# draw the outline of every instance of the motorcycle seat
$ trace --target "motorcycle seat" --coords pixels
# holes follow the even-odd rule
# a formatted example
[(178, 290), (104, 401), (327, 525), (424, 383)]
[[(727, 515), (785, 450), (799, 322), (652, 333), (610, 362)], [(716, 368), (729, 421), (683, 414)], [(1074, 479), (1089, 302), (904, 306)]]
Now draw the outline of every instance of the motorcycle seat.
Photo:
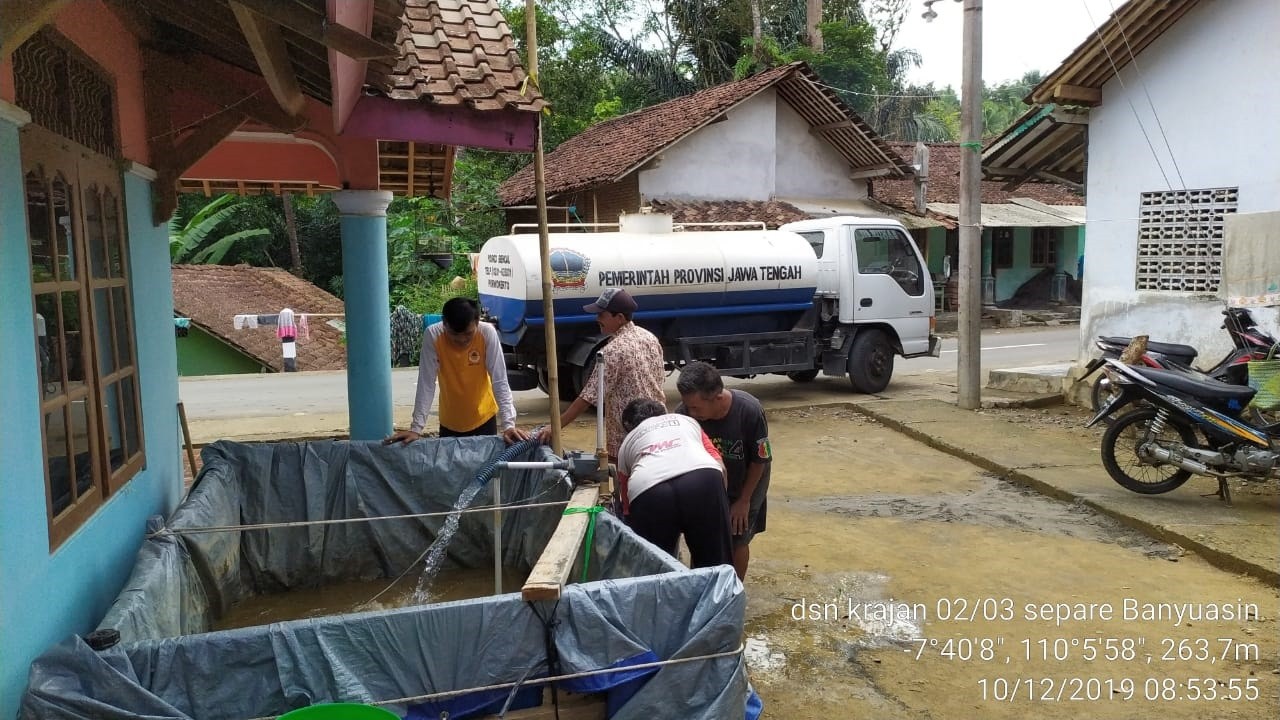
[(1199, 398), (1222, 400), (1237, 400), (1245, 404), (1254, 397), (1256, 391), (1248, 386), (1239, 386), (1221, 382), (1205, 376), (1195, 376), (1179, 372), (1163, 370), (1141, 366), (1132, 366), (1133, 371), (1154, 382)]
[[(1194, 347), (1186, 345), (1148, 341), (1146, 350), (1167, 356), (1184, 358), (1192, 361), (1199, 353)], [(1131, 337), (1112, 336), (1108, 337), (1099, 337), (1102, 342), (1116, 346), (1120, 350), (1128, 346), (1132, 339)]]

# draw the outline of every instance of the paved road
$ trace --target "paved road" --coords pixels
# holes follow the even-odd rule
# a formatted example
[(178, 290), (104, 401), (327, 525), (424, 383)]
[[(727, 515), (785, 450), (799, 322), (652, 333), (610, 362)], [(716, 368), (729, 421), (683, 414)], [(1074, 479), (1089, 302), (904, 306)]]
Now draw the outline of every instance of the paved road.
[[(234, 375), (208, 378), (183, 378), (180, 383), (180, 395), (191, 421), (299, 415), (344, 414), (347, 407), (346, 372)], [(1047, 329), (985, 330), (983, 337), (983, 369), (1007, 368), (1067, 362), (1076, 358), (1078, 343), (1078, 326)], [(953, 374), (956, 368), (956, 340), (944, 340), (941, 357), (898, 361), (894, 378), (944, 373)], [(416, 367), (393, 371), (393, 403), (397, 408), (412, 407), (416, 377)], [(779, 375), (745, 381), (759, 394), (770, 385), (790, 385), (789, 381)], [(545, 401), (545, 395), (536, 390), (516, 393), (518, 407)], [(674, 377), (667, 383), (674, 389)]]

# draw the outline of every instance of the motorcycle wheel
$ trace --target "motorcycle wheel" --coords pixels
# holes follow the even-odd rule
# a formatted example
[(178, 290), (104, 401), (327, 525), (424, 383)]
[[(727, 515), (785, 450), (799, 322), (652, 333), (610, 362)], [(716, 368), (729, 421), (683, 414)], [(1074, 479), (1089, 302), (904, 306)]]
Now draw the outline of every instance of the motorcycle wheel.
[(1113, 385), (1109, 377), (1104, 372), (1092, 386), (1090, 398), (1092, 410), (1097, 413), (1110, 401), (1112, 397), (1118, 393), (1113, 390)]
[[(1101, 451), (1103, 464), (1110, 477), (1121, 486), (1136, 493), (1149, 495), (1165, 493), (1180, 487), (1192, 476), (1191, 472), (1169, 465), (1154, 465), (1144, 462), (1138, 455), (1138, 447), (1145, 441), (1157, 412), (1155, 408), (1144, 407), (1125, 414), (1113, 422), (1103, 436)], [(1198, 445), (1194, 427), (1180, 416), (1170, 415), (1166, 421), (1161, 433), (1151, 441), (1166, 444), (1175, 442), (1194, 447)]]

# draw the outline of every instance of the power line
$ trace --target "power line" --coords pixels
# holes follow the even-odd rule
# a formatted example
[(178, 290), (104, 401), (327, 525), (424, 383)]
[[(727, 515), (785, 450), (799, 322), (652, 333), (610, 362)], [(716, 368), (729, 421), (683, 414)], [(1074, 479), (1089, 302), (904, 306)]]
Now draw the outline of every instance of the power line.
[(1181, 188), (1185, 191), (1187, 187), (1164, 129), (1158, 113), (1150, 94), (1137, 61), (1136, 54), (1129, 42), (1128, 36), (1118, 15), (1114, 3), (1109, 0), (1113, 13), (1132, 62), (1136, 74), (1142, 87), (1172, 164), (1179, 180)]

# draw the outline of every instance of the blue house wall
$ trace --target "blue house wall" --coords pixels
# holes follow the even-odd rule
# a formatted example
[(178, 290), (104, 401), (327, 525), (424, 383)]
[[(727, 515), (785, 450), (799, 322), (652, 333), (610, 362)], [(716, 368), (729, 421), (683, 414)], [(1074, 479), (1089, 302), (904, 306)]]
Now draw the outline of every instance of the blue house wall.
[(47, 648), (72, 634), (90, 632), (128, 578), (149, 516), (170, 511), (178, 501), (182, 486), (177, 413), (177, 377), (167, 230), (152, 223), (151, 172), (135, 165), (124, 176), (139, 384), (146, 453), (144, 469), (114, 495), (70, 537), (51, 551), (47, 519), (30, 262), (18, 136), (23, 113), (0, 101), (0, 308), (0, 346), (3, 350), (3, 369), (0, 373), (0, 408), (4, 408), (0, 445), (0, 597), (0, 719), (15, 716), (30, 662)]

